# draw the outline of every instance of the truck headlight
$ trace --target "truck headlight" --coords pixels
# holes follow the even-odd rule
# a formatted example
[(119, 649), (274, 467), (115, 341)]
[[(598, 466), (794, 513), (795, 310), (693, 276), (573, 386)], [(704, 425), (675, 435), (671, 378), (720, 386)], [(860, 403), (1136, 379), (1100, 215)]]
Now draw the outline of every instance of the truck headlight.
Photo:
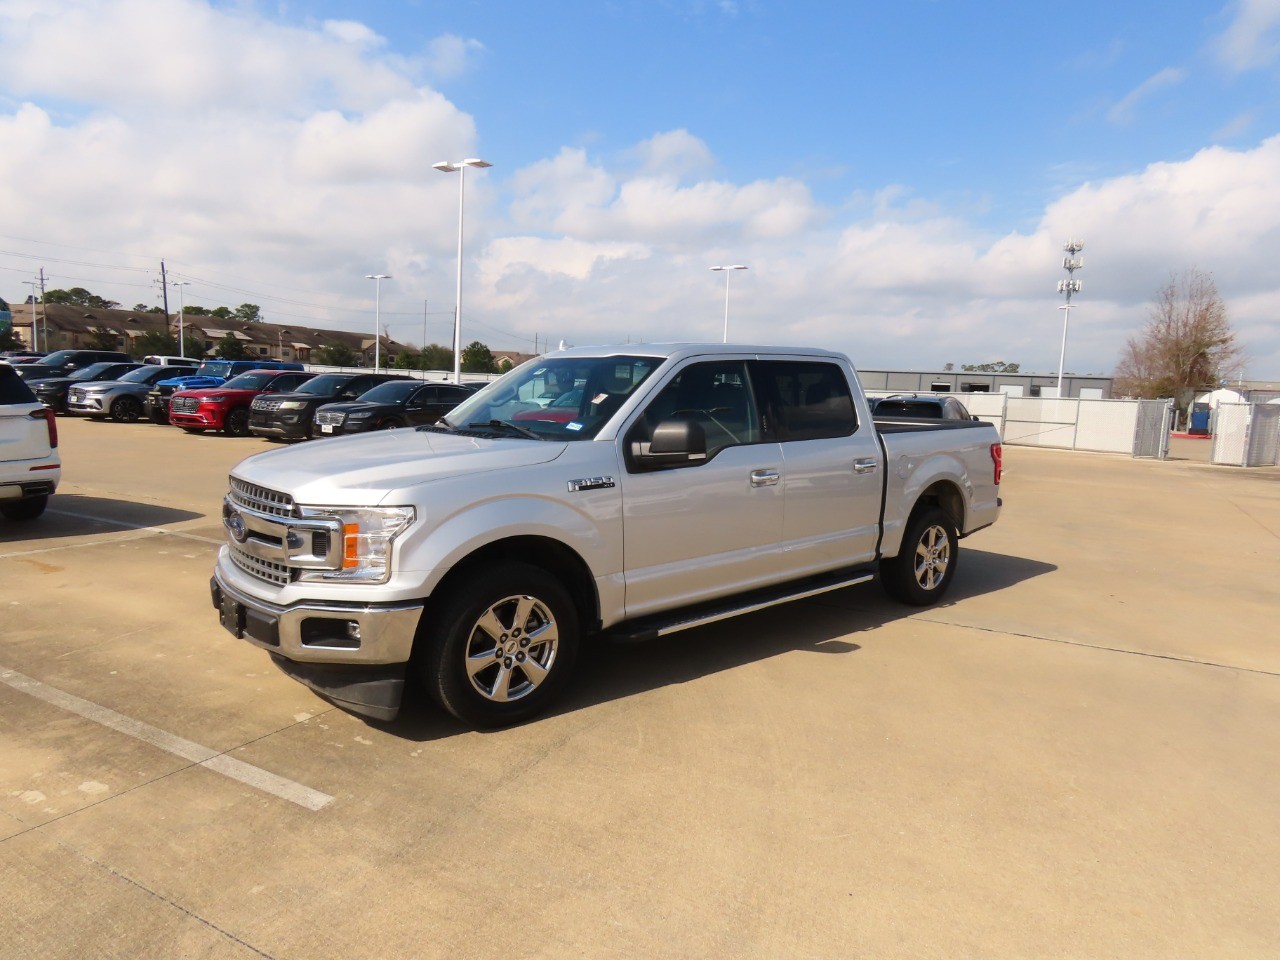
[(306, 401), (287, 400), (280, 403), (280, 409), (303, 409), (306, 405)]
[(340, 568), (331, 570), (304, 570), (299, 573), (299, 580), (310, 581), (377, 583), (389, 579), (393, 540), (413, 523), (416, 514), (413, 507), (394, 507), (360, 508), (317, 506), (299, 508), (303, 518), (319, 518), (337, 520), (341, 525), (341, 543), (337, 552)]

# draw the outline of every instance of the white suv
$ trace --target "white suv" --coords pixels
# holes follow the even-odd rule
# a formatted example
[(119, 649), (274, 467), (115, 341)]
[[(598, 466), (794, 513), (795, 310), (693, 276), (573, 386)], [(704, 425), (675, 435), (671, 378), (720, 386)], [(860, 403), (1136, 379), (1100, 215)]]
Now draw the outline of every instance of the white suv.
[(11, 521), (33, 520), (42, 513), (60, 481), (61, 468), (54, 411), (38, 402), (30, 388), (8, 364), (0, 364), (0, 515)]

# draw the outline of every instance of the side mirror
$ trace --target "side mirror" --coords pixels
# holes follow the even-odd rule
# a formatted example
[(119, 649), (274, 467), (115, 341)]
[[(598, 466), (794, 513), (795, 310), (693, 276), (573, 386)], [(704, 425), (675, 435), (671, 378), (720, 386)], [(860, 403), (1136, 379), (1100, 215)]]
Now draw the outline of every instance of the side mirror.
[(702, 425), (691, 419), (669, 419), (661, 422), (654, 428), (651, 440), (632, 442), (632, 455), (637, 465), (643, 468), (654, 469), (662, 467), (683, 465), (706, 459), (706, 440)]

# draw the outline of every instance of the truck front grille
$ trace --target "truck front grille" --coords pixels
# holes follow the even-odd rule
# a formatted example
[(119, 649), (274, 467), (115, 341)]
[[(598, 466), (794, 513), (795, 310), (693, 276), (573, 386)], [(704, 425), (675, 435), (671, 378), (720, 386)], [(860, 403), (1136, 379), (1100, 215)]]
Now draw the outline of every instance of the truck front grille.
[(277, 517), (291, 518), (296, 516), (293, 499), (287, 494), (276, 491), (232, 477), (230, 494), (232, 501), (238, 505)]
[(279, 585), (285, 585), (293, 581), (293, 571), (286, 565), (265, 560), (255, 557), (241, 551), (233, 541), (230, 545), (229, 555), (233, 562), (241, 569), (252, 576)]
[(321, 410), (316, 414), (315, 418), (316, 422), (322, 425), (339, 425), (343, 423), (344, 419), (344, 414), (340, 412), (327, 411)]
[(258, 397), (253, 400), (251, 406), (253, 410), (260, 411), (274, 411), (279, 409), (284, 401), (279, 399), (273, 399)]

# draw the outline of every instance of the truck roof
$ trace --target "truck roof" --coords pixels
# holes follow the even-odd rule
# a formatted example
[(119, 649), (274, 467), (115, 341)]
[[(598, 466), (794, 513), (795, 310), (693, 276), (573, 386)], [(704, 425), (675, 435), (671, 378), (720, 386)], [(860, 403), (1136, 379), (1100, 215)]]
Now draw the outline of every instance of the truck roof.
[(849, 359), (837, 351), (808, 347), (707, 342), (683, 342), (679, 343), (635, 343), (573, 347), (548, 353), (545, 358), (572, 357), (576, 356), (591, 357), (619, 355), (654, 357), (677, 359), (708, 354), (722, 355), (727, 354), (748, 356), (765, 355), (786, 355)]

